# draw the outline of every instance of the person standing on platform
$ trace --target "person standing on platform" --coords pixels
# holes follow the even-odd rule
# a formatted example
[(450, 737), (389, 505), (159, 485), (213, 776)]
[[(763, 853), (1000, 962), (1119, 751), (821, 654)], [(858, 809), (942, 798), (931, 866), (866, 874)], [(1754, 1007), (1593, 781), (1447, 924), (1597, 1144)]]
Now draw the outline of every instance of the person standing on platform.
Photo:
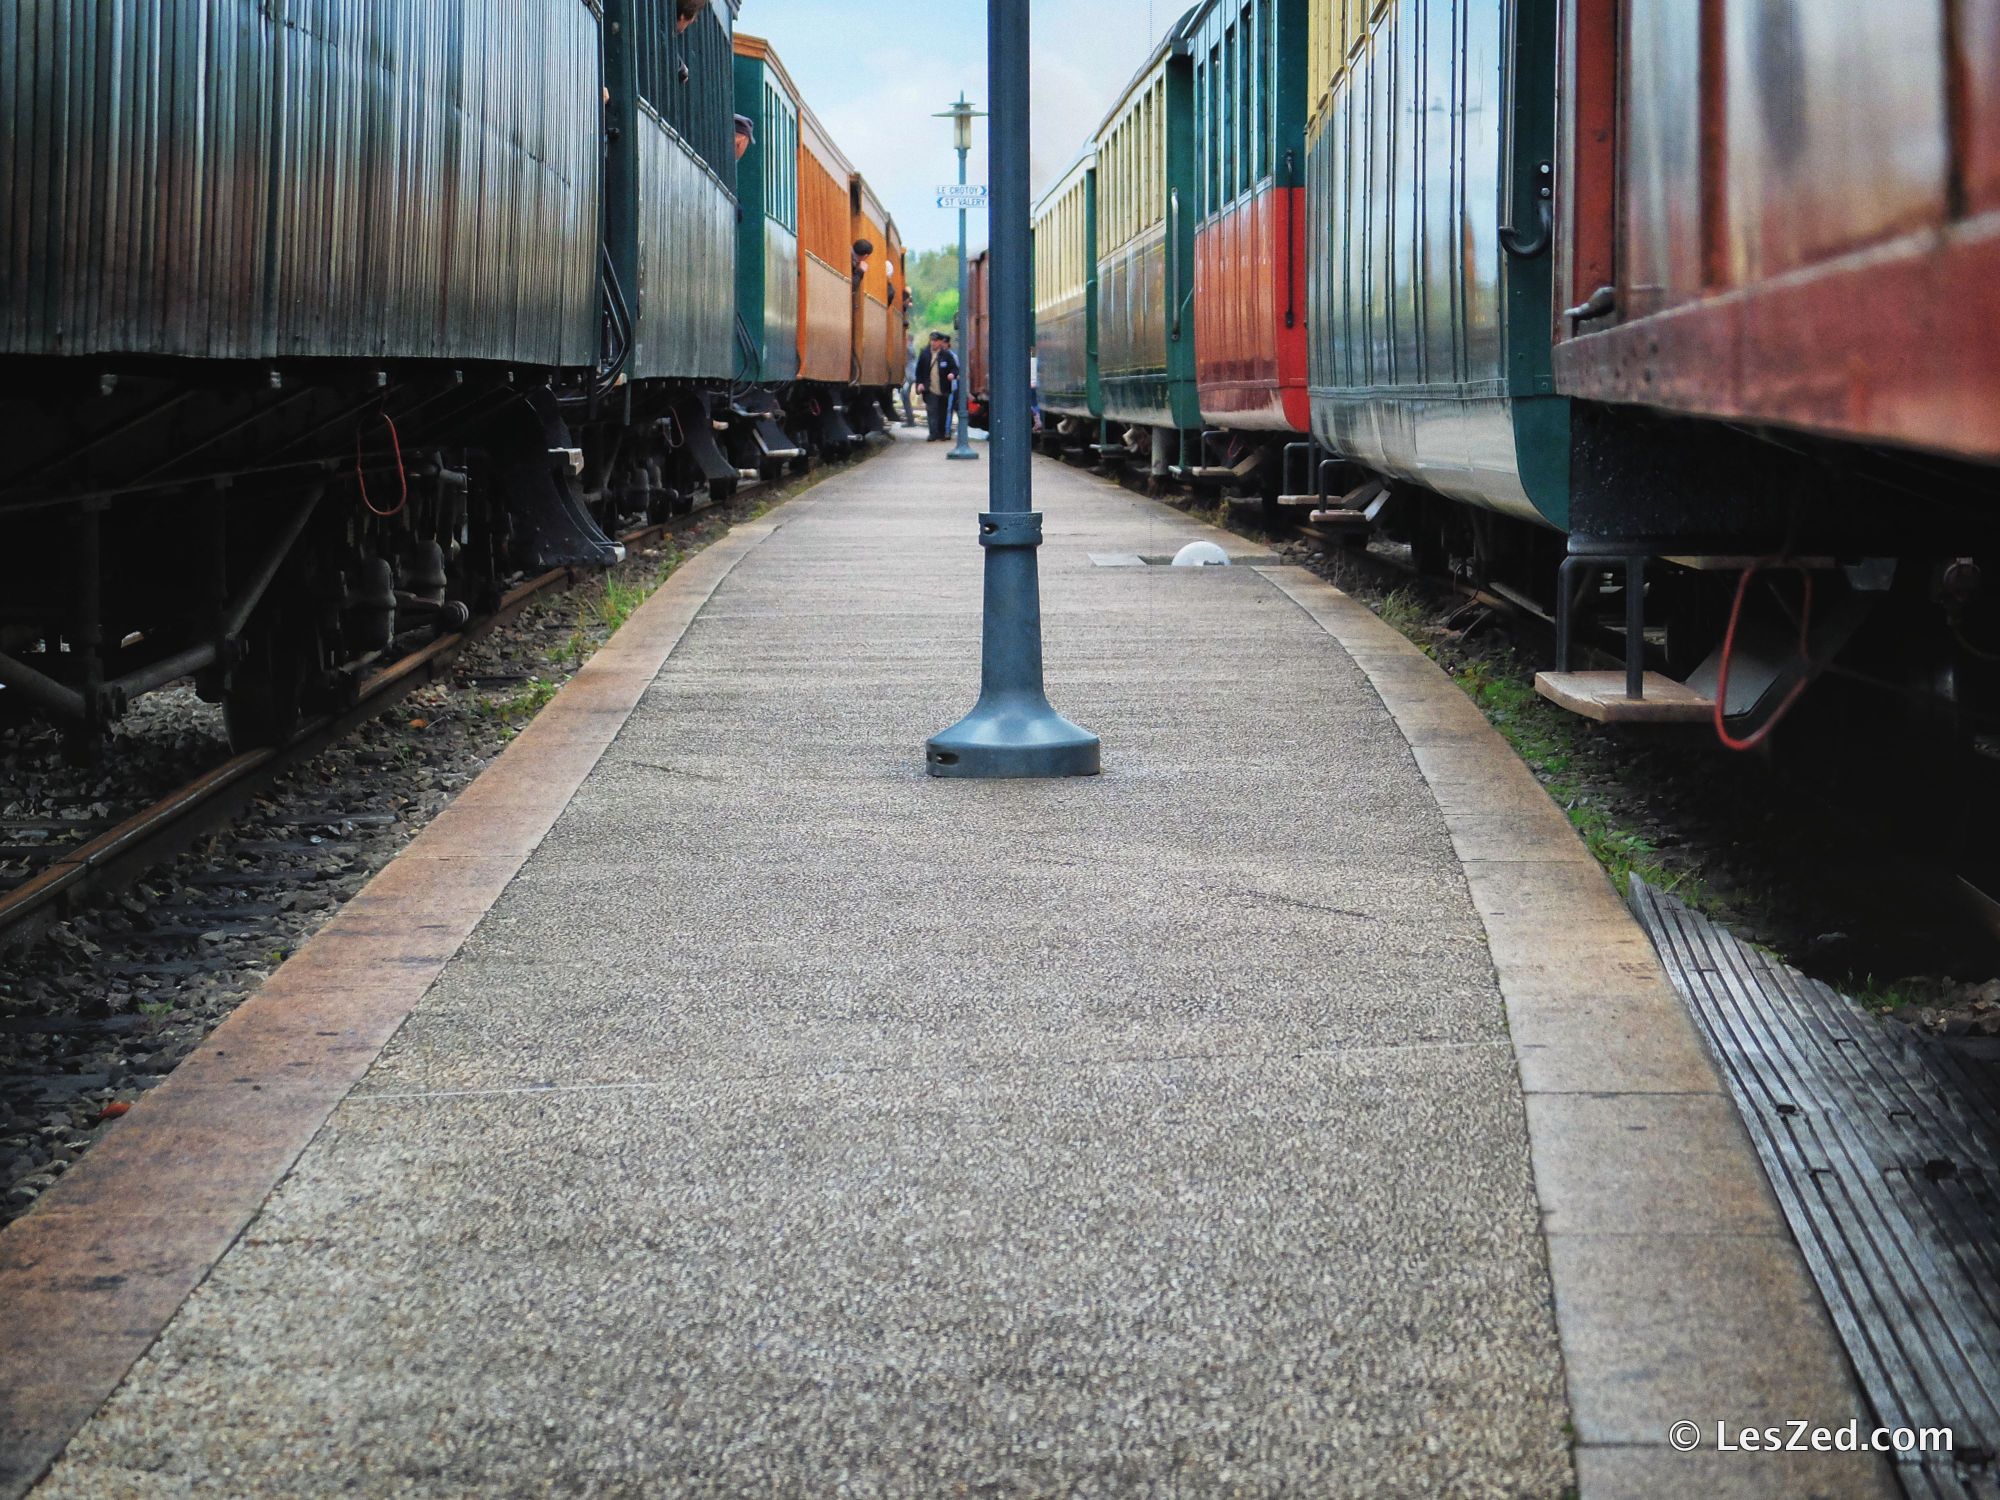
[(917, 383), (917, 369), (918, 357), (913, 339), (906, 339), (904, 374), (899, 389), (902, 411), (902, 426), (913, 427), (917, 425), (914, 418), (912, 400), (912, 392)]
[(1043, 430), (1042, 416), (1039, 403), (1039, 371), (1038, 346), (1030, 343), (1029, 373), (1030, 381), (1028, 396), (1032, 430), (1037, 433)]
[(945, 376), (942, 441), (953, 441), (954, 425), (958, 416), (958, 386), (961, 375), (961, 366), (953, 347), (953, 336), (949, 331), (939, 334), (942, 346), (939, 356)]
[(928, 442), (949, 441), (949, 422), (959, 365), (948, 347), (948, 341), (944, 333), (932, 332), (927, 349), (918, 357), (914, 377), (924, 396), (929, 426)]

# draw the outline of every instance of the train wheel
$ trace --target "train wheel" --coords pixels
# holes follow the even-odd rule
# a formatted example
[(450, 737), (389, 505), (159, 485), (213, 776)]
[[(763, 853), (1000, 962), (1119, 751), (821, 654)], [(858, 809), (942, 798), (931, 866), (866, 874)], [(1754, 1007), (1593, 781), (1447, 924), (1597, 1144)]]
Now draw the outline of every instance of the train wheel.
[(297, 635), (284, 630), (281, 624), (268, 622), (246, 634), (243, 653), (233, 670), (223, 701), (225, 728), (233, 751), (286, 743), (297, 734), (304, 721), (306, 685), (317, 668), (316, 652)]

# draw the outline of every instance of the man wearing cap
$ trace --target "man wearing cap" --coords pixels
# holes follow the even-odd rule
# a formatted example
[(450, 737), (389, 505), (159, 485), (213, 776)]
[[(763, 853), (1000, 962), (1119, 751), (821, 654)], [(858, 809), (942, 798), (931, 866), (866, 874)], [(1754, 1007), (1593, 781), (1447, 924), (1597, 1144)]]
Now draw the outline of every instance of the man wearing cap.
[(948, 441), (948, 427), (959, 370), (958, 361), (949, 348), (949, 337), (941, 332), (932, 332), (927, 350), (918, 356), (915, 374), (916, 383), (923, 392), (929, 423), (929, 442)]

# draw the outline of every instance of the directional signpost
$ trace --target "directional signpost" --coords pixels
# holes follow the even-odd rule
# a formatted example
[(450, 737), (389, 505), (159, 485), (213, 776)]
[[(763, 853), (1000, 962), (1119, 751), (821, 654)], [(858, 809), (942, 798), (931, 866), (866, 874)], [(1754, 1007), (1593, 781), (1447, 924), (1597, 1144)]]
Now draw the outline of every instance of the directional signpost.
[(969, 442), (968, 379), (964, 364), (967, 354), (968, 307), (967, 212), (985, 209), (986, 187), (967, 185), (967, 158), (972, 142), (972, 119), (985, 117), (983, 113), (974, 109), (962, 92), (958, 101), (935, 117), (952, 119), (954, 126), (954, 143), (958, 158), (958, 183), (941, 185), (938, 190), (938, 205), (959, 210), (959, 305), (956, 328), (957, 357), (960, 365), (952, 416), (956, 424), (956, 446), (945, 456), (952, 460), (977, 460), (979, 455)]

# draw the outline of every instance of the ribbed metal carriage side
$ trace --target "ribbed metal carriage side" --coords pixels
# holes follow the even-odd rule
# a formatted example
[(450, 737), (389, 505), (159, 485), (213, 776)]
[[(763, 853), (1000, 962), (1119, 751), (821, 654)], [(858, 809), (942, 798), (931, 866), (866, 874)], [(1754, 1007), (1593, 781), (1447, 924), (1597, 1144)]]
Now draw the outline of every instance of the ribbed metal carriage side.
[(737, 200), (732, 126), (736, 112), (732, 5), (708, 5), (685, 33), (673, 27), (671, 5), (629, 7), (634, 24), (638, 99), (635, 151), (636, 233), (635, 329), (631, 373), (636, 378), (732, 379), (740, 363), (735, 330)]
[(43, 355), (118, 354), (231, 359), (293, 357), (442, 358), (579, 366), (597, 357), (599, 201), (598, 11), (585, 0), (514, 6), (447, 0), (0, 0), (0, 185), (0, 353)]
[(637, 378), (730, 378), (737, 365), (734, 334), (735, 306), (736, 194), (644, 103), (639, 112), (638, 173), (638, 303), (632, 373)]

